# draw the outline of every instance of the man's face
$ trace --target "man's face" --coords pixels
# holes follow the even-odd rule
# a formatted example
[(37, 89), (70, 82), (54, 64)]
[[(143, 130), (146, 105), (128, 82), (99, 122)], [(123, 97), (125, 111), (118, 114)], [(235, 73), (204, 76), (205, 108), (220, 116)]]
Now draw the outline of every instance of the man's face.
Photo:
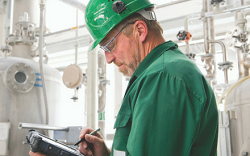
[[(112, 52), (105, 51), (105, 55), (107, 63), (109, 63), (109, 64), (113, 62), (116, 66), (118, 66), (119, 71), (125, 76), (131, 77), (139, 65), (141, 61), (141, 58), (139, 50), (138, 41), (133, 36), (129, 37), (128, 37), (122, 33), (120, 33), (115, 39), (113, 45), (110, 46), (113, 48)], [(113, 32), (111, 32), (107, 35), (107, 39), (109, 39), (109, 40), (116, 35), (118, 31), (113, 30)]]

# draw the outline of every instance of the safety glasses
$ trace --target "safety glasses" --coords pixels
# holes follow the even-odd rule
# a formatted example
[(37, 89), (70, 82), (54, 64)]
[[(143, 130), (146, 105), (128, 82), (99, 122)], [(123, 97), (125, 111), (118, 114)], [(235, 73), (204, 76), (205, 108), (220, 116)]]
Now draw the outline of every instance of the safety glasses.
[(100, 47), (102, 50), (107, 51), (111, 53), (114, 49), (115, 46), (114, 45), (112, 46), (111, 44), (114, 40), (125, 27), (131, 24), (134, 24), (136, 21), (132, 22), (130, 22), (124, 25), (118, 33), (105, 45), (104, 46), (100, 46)]

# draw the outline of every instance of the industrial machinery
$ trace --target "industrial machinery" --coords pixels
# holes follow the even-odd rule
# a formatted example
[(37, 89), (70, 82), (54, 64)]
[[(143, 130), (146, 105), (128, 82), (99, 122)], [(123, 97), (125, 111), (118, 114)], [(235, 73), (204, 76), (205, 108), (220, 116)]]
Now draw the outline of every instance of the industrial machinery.
[[(42, 54), (40, 63), (36, 62), (33, 58), (39, 56), (38, 51), (38, 34), (43, 32), (38, 32), (35, 28), (39, 23), (39, 5), (37, 1), (29, 0), (23, 0), (21, 1), (15, 1), (13, 20), (13, 25), (14, 33), (7, 38), (6, 41), (7, 45), (1, 47), (4, 57), (0, 57), (0, 113), (1, 137), (0, 142), (1, 146), (0, 151), (0, 155), (16, 156), (17, 155), (27, 155), (30, 149), (30, 146), (24, 144), (25, 140), (24, 136), (27, 134), (27, 130), (18, 129), (19, 122), (35, 123), (40, 124), (48, 124), (55, 125), (57, 118), (57, 108), (60, 103), (60, 90), (62, 86), (60, 73), (56, 70), (43, 63), (46, 62), (45, 51), (42, 45)], [(44, 134), (45, 130), (39, 130), (39, 132)], [(40, 67), (44, 67), (41, 73)]]
[[(85, 113), (87, 126), (92, 128), (101, 127), (101, 133), (104, 139), (108, 138), (112, 140), (112, 135), (108, 135), (105, 131), (105, 114), (109, 110), (105, 108), (106, 106), (106, 85), (110, 83), (105, 76), (109, 76), (106, 72), (106, 66), (104, 53), (95, 49), (90, 53), (85, 53), (87, 62), (83, 62), (87, 67), (86, 73), (83, 73), (79, 62), (77, 62), (78, 49), (80, 45), (79, 41), (90, 38), (86, 32), (83, 36), (78, 36), (78, 28), (84, 28), (84, 25), (69, 29), (60, 31), (55, 33), (46, 34), (46, 27), (43, 23), (46, 5), (46, 0), (40, 0), (39, 2), (32, 0), (12, 0), (15, 4), (12, 10), (9, 4), (10, 11), (13, 10), (13, 22), (9, 27), (7, 23), (0, 24), (0, 34), (6, 34), (13, 26), (13, 33), (6, 39), (2, 39), (4, 35), (0, 36), (0, 83), (0, 156), (8, 156), (27, 155), (30, 149), (29, 145), (25, 144), (25, 137), (29, 129), (36, 128), (36, 131), (42, 134), (48, 134), (48, 130), (54, 130), (54, 133), (49, 133), (53, 137), (71, 144), (75, 142), (82, 127), (56, 127), (59, 116), (59, 109), (62, 98), (60, 95), (63, 84), (68, 88), (74, 89), (75, 93), (72, 98), (76, 102), (78, 99), (78, 91), (81, 85), (85, 85)], [(218, 108), (220, 108), (218, 151), (218, 156), (246, 156), (250, 155), (250, 125), (249, 121), (250, 117), (250, 78), (249, 74), (250, 62), (249, 33), (249, 26), (247, 17), (250, 15), (250, 0), (203, 0), (195, 2), (202, 6), (195, 14), (184, 17), (184, 27), (176, 28), (172, 32), (171, 38), (177, 36), (176, 42), (179, 44), (179, 48), (191, 59), (196, 63), (202, 64), (201, 69), (214, 90), (217, 100)], [(47, 44), (47, 48), (52, 45), (68, 43), (69, 41), (75, 42), (75, 62), (64, 69), (63, 78), (60, 74), (59, 71), (47, 65), (49, 57), (46, 49), (44, 37), (69, 31), (76, 31), (76, 35), (72, 38)], [(117, 78), (114, 83), (116, 90), (113, 95), (115, 99), (115, 103), (119, 103), (122, 99), (121, 84), (121, 76), (116, 74)], [(79, 10), (83, 11), (86, 7), (77, 0), (60, 0), (66, 3), (72, 5)], [(4, 22), (11, 20), (6, 17), (3, 18), (4, 7), (1, 5), (11, 1), (0, 0), (0, 18)], [(190, 0), (178, 0), (165, 5), (156, 6), (156, 11), (164, 7), (188, 2)], [(216, 27), (216, 21), (222, 25), (224, 21), (219, 20), (224, 18), (231, 21), (231, 29), (222, 26)], [(165, 26), (171, 21), (163, 19), (160, 23)], [(116, 104), (116, 111), (120, 107)], [(180, 21), (180, 16), (175, 21)], [(88, 46), (90, 41), (86, 40)], [(234, 76), (236, 79), (229, 79)], [(176, 30), (181, 30), (176, 34)]]

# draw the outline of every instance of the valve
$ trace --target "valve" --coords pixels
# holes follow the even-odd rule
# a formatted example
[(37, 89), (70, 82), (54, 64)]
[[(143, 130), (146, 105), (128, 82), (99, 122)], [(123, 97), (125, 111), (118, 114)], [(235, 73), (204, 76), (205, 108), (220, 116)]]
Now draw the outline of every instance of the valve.
[(181, 41), (185, 41), (184, 40), (187, 42), (191, 39), (192, 35), (191, 36), (190, 32), (184, 30), (180, 30), (177, 35), (177, 39)]
[(196, 56), (196, 54), (192, 53), (188, 53), (190, 54), (185, 54), (189, 59), (194, 60)]

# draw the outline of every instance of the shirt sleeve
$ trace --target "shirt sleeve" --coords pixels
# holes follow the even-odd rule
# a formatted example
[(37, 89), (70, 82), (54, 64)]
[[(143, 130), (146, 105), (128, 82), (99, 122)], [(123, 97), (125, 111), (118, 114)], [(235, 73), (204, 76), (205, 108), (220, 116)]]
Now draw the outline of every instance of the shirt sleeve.
[(182, 156), (189, 155), (193, 143), (199, 131), (201, 118), (204, 109), (204, 105), (197, 96), (193, 94), (183, 81), (172, 75), (162, 72), (157, 72), (144, 77), (138, 84), (137, 89), (131, 98), (132, 108), (132, 120), (131, 131), (128, 140), (127, 148), (129, 155), (134, 156)]

